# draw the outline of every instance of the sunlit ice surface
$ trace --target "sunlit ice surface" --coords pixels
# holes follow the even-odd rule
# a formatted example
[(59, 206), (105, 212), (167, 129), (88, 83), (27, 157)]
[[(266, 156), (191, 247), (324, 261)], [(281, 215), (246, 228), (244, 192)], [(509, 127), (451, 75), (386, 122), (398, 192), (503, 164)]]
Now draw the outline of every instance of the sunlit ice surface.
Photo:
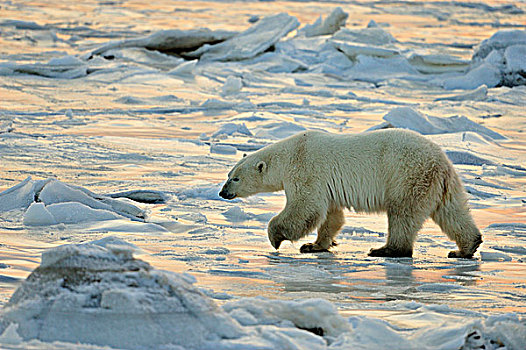
[[(0, 190), (7, 190), (30, 176), (34, 181), (51, 178), (101, 194), (133, 190), (154, 190), (167, 194), (165, 203), (139, 205), (150, 214), (146, 221), (158, 228), (124, 219), (35, 226), (24, 225), (25, 207), (0, 213), (0, 304), (5, 304), (19, 283), (40, 263), (40, 253), (51, 246), (91, 241), (113, 234), (142, 248), (140, 257), (160, 269), (189, 273), (197, 278), (197, 285), (215, 295), (217, 302), (250, 296), (286, 299), (321, 297), (334, 303), (344, 315), (367, 314), (407, 327), (417, 326), (401, 316), (396, 303), (414, 302), (486, 313), (526, 313), (525, 270), (526, 250), (525, 188), (526, 184), (525, 87), (491, 86), (482, 97), (453, 98), (477, 89), (445, 89), (439, 80), (445, 77), (429, 70), (445, 69), (444, 74), (464, 74), (476, 46), (501, 29), (524, 29), (525, 3), (505, 1), (338, 2), (349, 15), (345, 27), (350, 30), (364, 29), (372, 21), (396, 40), (381, 47), (395, 50), (410, 63), (411, 55), (450, 57), (449, 61), (424, 68), (389, 61), (385, 72), (372, 63), (359, 75), (346, 75), (344, 63), (339, 72), (322, 65), (312, 68), (308, 42), (294, 46), (299, 58), (286, 62), (277, 57), (265, 60), (233, 61), (199, 64), (185, 73), (176, 70), (190, 58), (140, 47), (117, 47), (96, 56), (92, 53), (109, 42), (144, 37), (161, 30), (208, 28), (215, 31), (243, 32), (259, 19), (282, 12), (297, 18), (302, 27), (330, 14), (337, 5), (323, 2), (308, 2), (94, 1), (0, 1)], [(485, 239), (474, 260), (452, 260), (445, 257), (456, 246), (429, 220), (418, 236), (413, 259), (367, 258), (368, 249), (385, 244), (386, 215), (368, 215), (347, 211), (345, 227), (337, 238), (339, 244), (331, 253), (299, 254), (299, 246), (316, 238), (314, 234), (294, 243), (284, 243), (278, 252), (269, 244), (266, 233), (267, 221), (284, 207), (284, 193), (258, 195), (248, 199), (224, 201), (217, 194), (231, 167), (245, 154), (303, 129), (315, 129), (338, 133), (359, 133), (382, 123), (384, 115), (398, 107), (408, 107), (424, 115), (439, 117), (463, 116), (505, 137), (498, 140), (485, 138), (473, 131), (440, 133), (428, 136), (453, 155), (470, 153), (480, 160), (454, 162), (469, 191), (473, 216)], [(225, 131), (228, 123), (246, 127), (249, 133)], [(229, 77), (240, 78), (241, 86), (227, 84)], [(299, 33), (296, 28), (281, 40), (292, 40)], [(355, 58), (346, 63), (349, 69), (360, 60)], [(268, 53), (287, 49), (274, 45)], [(459, 61), (456, 72), (452, 58)]]

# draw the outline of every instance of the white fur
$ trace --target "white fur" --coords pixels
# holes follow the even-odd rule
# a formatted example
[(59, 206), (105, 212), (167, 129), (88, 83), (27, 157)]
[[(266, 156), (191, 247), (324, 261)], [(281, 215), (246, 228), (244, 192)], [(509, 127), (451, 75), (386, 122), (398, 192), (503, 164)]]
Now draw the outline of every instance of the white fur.
[(343, 208), (353, 208), (359, 212), (387, 212), (389, 223), (387, 243), (383, 248), (371, 250), (370, 256), (411, 256), (416, 235), (426, 218), (432, 217), (447, 235), (457, 243), (460, 250), (449, 255), (456, 257), (471, 257), (481, 242), (481, 236), (470, 215), (463, 186), (453, 167), (440, 147), (414, 132), (397, 129), (389, 129), (352, 135), (337, 135), (313, 131), (303, 132), (264, 148), (242, 159), (231, 171), (222, 193), (243, 197), (257, 193), (285, 190), (287, 203), (283, 211), (269, 222), (268, 232), (270, 241), (276, 249), (283, 240), (297, 240), (318, 228), (318, 237), (315, 243), (303, 246), (301, 251), (318, 251), (330, 248), (336, 235), (343, 224)]

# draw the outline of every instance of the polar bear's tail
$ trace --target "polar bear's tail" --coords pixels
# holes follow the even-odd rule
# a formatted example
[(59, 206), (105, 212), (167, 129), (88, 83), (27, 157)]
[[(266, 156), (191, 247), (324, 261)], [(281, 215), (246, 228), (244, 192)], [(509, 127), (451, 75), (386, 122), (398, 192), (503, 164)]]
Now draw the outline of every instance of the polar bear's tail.
[(436, 209), (431, 215), (432, 219), (437, 223), (442, 230), (451, 240), (455, 241), (459, 249), (458, 251), (450, 252), (449, 257), (464, 258), (471, 258), (479, 246), (482, 242), (481, 234), (474, 222), (469, 210), (467, 203), (467, 196), (465, 190), (459, 177), (450, 163), (443, 180), (443, 192), (441, 200)]

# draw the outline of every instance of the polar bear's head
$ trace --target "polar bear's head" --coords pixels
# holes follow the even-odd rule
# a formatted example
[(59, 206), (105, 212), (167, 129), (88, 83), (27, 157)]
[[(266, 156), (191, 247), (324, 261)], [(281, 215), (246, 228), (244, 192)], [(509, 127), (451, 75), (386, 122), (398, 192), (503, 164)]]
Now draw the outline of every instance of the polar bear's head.
[(268, 168), (267, 162), (254, 155), (247, 156), (240, 160), (228, 174), (228, 178), (221, 191), (219, 194), (222, 198), (229, 199), (233, 199), (237, 197), (247, 197), (251, 195), (263, 192), (269, 192), (268, 187), (266, 184), (266, 180)]

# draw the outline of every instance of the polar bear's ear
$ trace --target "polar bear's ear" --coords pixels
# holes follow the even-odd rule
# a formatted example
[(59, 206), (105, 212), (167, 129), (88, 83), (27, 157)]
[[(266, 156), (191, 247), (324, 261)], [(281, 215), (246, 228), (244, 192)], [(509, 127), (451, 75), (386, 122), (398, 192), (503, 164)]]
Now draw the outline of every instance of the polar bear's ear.
[(266, 170), (267, 166), (267, 164), (263, 161), (261, 161), (257, 163), (256, 167), (260, 173), (262, 173)]

